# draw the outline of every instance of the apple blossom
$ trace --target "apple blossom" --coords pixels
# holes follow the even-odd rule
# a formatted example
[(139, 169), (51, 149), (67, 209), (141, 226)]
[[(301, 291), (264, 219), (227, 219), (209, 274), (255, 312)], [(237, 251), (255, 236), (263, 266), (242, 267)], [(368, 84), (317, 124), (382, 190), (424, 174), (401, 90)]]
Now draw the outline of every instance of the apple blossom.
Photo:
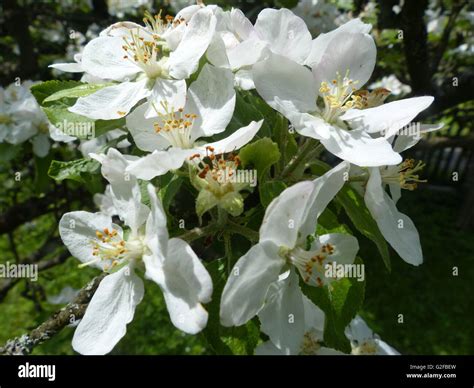
[[(378, 226), (383, 236), (406, 263), (418, 266), (424, 261), (418, 232), (412, 220), (406, 215), (398, 211), (396, 205), (401, 196), (402, 189), (411, 191), (416, 189), (418, 183), (423, 182), (418, 175), (425, 168), (423, 163), (409, 159), (398, 165), (392, 166), (385, 166), (363, 169), (352, 165), (350, 174), (355, 182), (351, 183), (363, 196), (368, 209)], [(442, 125), (435, 126), (425, 125), (420, 127), (420, 133), (398, 135), (394, 143), (394, 150), (400, 153), (416, 145), (424, 133), (440, 129)], [(384, 190), (387, 185), (390, 190), (390, 195)]]
[(207, 324), (208, 315), (202, 304), (210, 301), (212, 293), (212, 283), (211, 278), (190, 246), (183, 240), (176, 238), (169, 239), (166, 224), (166, 216), (153, 186), (147, 186), (152, 208), (147, 207), (141, 203), (140, 189), (136, 180), (132, 177), (125, 179), (124, 170), (126, 164), (123, 157), (117, 152), (112, 151), (109, 156), (115, 159), (113, 165), (103, 165), (103, 172), (111, 184), (111, 197), (119, 216), (130, 229), (130, 233), (124, 233), (121, 227), (113, 223), (111, 217), (102, 213), (74, 212), (65, 214), (61, 219), (59, 227), (61, 238), (71, 253), (82, 262), (82, 266), (93, 266), (109, 273), (100, 284), (76, 330), (73, 340), (74, 349), (83, 354), (104, 354), (110, 352), (126, 332), (126, 326), (133, 319), (135, 308), (142, 300), (144, 293), (144, 283), (136, 273), (143, 270), (146, 277), (159, 285), (163, 292), (166, 304), (172, 321), (175, 326), (186, 333), (195, 334), (202, 330)]
[(401, 354), (385, 342), (381, 340), (379, 336), (373, 333), (364, 320), (360, 316), (356, 316), (347, 327), (345, 331), (346, 336), (350, 339), (352, 349), (351, 354), (356, 355), (398, 355)]
[[(185, 8), (174, 18), (162, 18), (161, 13), (155, 17), (149, 14), (144, 18), (145, 26), (130, 22), (119, 22), (109, 27), (86, 45), (80, 59), (80, 65), (69, 65), (69, 69), (62, 67), (63, 70), (74, 71), (81, 69), (89, 75), (105, 80), (116, 81), (114, 85), (105, 87), (94, 93), (85, 97), (80, 97), (70, 111), (93, 119), (111, 120), (126, 116), (137, 103), (146, 98), (155, 103), (161, 109), (161, 101), (171, 101), (176, 106), (183, 106), (186, 98), (186, 81), (198, 68), (199, 61), (207, 49), (215, 31), (216, 19), (210, 9), (196, 5)], [(62, 68), (56, 64), (56, 68)]]
[(242, 325), (258, 313), (264, 305), (264, 300), (270, 285), (276, 281), (283, 269), (289, 265), (297, 268), (305, 282), (313, 286), (322, 286), (334, 280), (325, 277), (324, 266), (333, 262), (342, 263), (352, 263), (358, 250), (358, 241), (353, 236), (340, 234), (328, 234), (315, 237), (312, 241), (307, 238), (315, 233), (317, 219), (329, 203), (344, 185), (344, 177), (349, 167), (346, 163), (342, 163), (315, 181), (304, 181), (292, 186), (281, 193), (268, 207), (261, 227), (259, 242), (237, 261), (231, 273), (224, 289), (221, 301), (221, 323), (225, 326), (237, 326)]
[(343, 355), (339, 351), (323, 346), (323, 337), (325, 317), (324, 312), (311, 302), (302, 292), (299, 286), (299, 277), (292, 268), (288, 273), (283, 274), (277, 282), (271, 284), (265, 299), (265, 304), (258, 314), (261, 324), (261, 331), (269, 336), (270, 340), (258, 346), (254, 352), (258, 355)]
[(229, 70), (215, 68), (210, 65), (205, 65), (196, 81), (191, 84), (188, 93), (188, 100), (182, 108), (166, 102), (162, 104), (167, 113), (163, 114), (156, 110), (157, 117), (146, 119), (144, 113), (151, 108), (147, 103), (138, 107), (127, 119), (127, 126), (131, 132), (137, 146), (144, 151), (152, 153), (130, 164), (126, 170), (141, 179), (148, 180), (166, 173), (171, 170), (178, 169), (187, 161), (191, 163), (195, 155), (205, 157), (210, 149), (217, 155), (232, 152), (239, 149), (252, 140), (262, 125), (262, 121), (258, 122), (251, 122), (248, 126), (240, 128), (228, 137), (216, 142), (208, 143), (200, 142), (199, 138), (212, 136), (223, 132), (231, 120), (235, 106), (235, 93), (233, 85), (232, 75)]
[(0, 142), (4, 142), (15, 145), (23, 143), (30, 140), (33, 146), (33, 153), (37, 156), (41, 158), (45, 157), (48, 153), (51, 145), (50, 139), (55, 141), (68, 143), (76, 139), (63, 133), (59, 129), (52, 125), (33, 96), (30, 91), (30, 87), (35, 84), (31, 81), (25, 81), (22, 85), (11, 84), (5, 89), (0, 89)]
[(312, 50), (312, 38), (304, 21), (288, 9), (265, 9), (260, 12), (254, 26), (240, 10), (223, 11), (217, 7), (215, 13), (218, 21), (215, 35), (207, 53), (207, 58), (214, 66), (230, 69), (235, 73), (235, 82), (238, 87), (245, 90), (250, 90), (255, 88), (252, 71), (252, 67), (257, 63), (267, 58), (269, 54), (273, 53), (284, 56), (301, 64), (305, 63)]
[[(370, 26), (365, 25), (356, 19), (315, 40), (313, 46), (313, 51), (306, 63), (312, 65), (312, 70), (281, 56), (272, 55), (266, 60), (255, 65), (253, 71), (257, 91), (270, 105), (288, 118), (299, 134), (319, 140), (328, 150), (339, 158), (360, 166), (371, 167), (401, 163), (401, 157), (393, 151), (388, 141), (382, 135), (375, 138), (371, 135), (386, 130), (380, 125), (375, 130), (360, 118), (366, 116), (366, 121), (376, 126), (382, 120), (389, 123), (390, 128), (386, 137), (392, 136), (394, 129), (398, 130), (409, 122), (422, 110), (427, 108), (432, 101), (432, 97), (420, 97), (409, 101), (386, 104), (377, 108), (367, 109), (366, 100), (356, 92), (370, 79), (375, 63), (376, 48), (372, 38), (367, 32)], [(384, 111), (383, 119), (376, 114)], [(317, 106), (318, 97), (323, 101)], [(319, 53), (314, 53), (315, 49), (321, 49)], [(383, 102), (384, 94), (379, 102)]]

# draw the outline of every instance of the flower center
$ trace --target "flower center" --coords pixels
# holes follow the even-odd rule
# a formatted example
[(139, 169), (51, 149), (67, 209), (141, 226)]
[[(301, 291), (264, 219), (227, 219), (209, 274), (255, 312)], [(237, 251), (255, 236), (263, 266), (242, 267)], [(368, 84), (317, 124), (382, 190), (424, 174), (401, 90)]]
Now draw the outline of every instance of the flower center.
[(377, 346), (374, 339), (366, 339), (360, 344), (359, 345), (357, 341), (353, 341), (351, 342), (352, 350), (352, 354), (355, 355), (375, 355), (377, 352)]
[(322, 245), (320, 249), (311, 251), (307, 251), (299, 247), (297, 247), (290, 251), (286, 256), (287, 260), (298, 269), (305, 283), (315, 286), (322, 287), (324, 286), (325, 274), (325, 265), (328, 264), (330, 256), (334, 254), (336, 248), (331, 244)]
[(346, 74), (343, 78), (338, 71), (336, 74), (336, 78), (329, 83), (324, 81), (321, 84), (319, 91), (322, 96), (324, 104), (324, 108), (322, 116), (329, 123), (333, 122), (341, 115), (348, 110), (354, 108), (362, 108), (362, 101), (361, 97), (355, 94), (356, 89), (355, 85), (359, 82), (349, 78), (349, 70), (347, 70)]
[(154, 123), (154, 128), (156, 133), (162, 136), (169, 141), (170, 144), (181, 149), (187, 149), (192, 148), (191, 134), (193, 129), (194, 123), (198, 116), (195, 114), (184, 113), (184, 109), (180, 108), (177, 112), (174, 111), (174, 107), (169, 107), (167, 103), (161, 103), (161, 104), (166, 112), (165, 114), (161, 113), (153, 104), (155, 110), (161, 121)]
[(178, 27), (181, 23), (185, 23), (185, 18), (176, 19), (170, 15), (162, 16), (162, 10), (160, 10), (158, 14), (154, 16), (149, 12), (145, 12), (144, 16), (143, 21), (147, 30), (151, 32), (156, 40), (161, 39), (163, 34), (164, 34), (171, 29)]
[(388, 97), (389, 97), (391, 93), (389, 90), (382, 88), (377, 88), (370, 92), (367, 90), (361, 90), (354, 92), (354, 95), (360, 97), (360, 101), (361, 109), (365, 109), (370, 108), (377, 107), (383, 104)]
[(317, 353), (321, 347), (321, 342), (319, 337), (314, 329), (310, 329), (312, 330), (305, 332), (302, 343), (300, 353), (300, 355), (313, 355), (317, 354)]
[[(247, 185), (241, 181), (240, 184), (236, 178), (239, 166), (241, 164), (239, 156), (237, 156), (230, 154), (226, 157), (222, 154), (220, 158), (215, 155), (213, 147), (207, 147), (207, 161), (201, 160), (198, 165), (198, 177), (202, 180), (201, 184), (216, 197), (219, 199), (223, 197), (227, 194), (234, 191), (239, 191)], [(190, 160), (201, 158), (201, 154), (196, 154), (191, 157)]]
[(124, 43), (122, 47), (126, 54), (123, 59), (130, 60), (142, 69), (146, 74), (149, 79), (164, 78), (169, 78), (167, 66), (169, 48), (167, 43), (163, 38), (163, 34), (182, 23), (184, 19), (175, 20), (172, 16), (161, 17), (161, 10), (158, 15), (152, 16), (149, 12), (145, 13), (144, 21), (146, 30), (151, 34), (149, 38), (140, 35), (140, 30), (130, 30), (129, 36), (123, 37)]
[(0, 124), (8, 125), (12, 123), (13, 121), (9, 115), (0, 114)]
[(105, 261), (104, 271), (107, 272), (122, 264), (126, 264), (141, 259), (143, 255), (145, 247), (142, 240), (139, 238), (132, 238), (126, 241), (122, 237), (117, 230), (105, 228), (103, 231), (96, 231), (96, 240), (91, 241), (92, 249), (92, 253), (95, 259), (87, 263), (80, 265), (81, 268), (94, 264), (101, 261)]
[(382, 179), (384, 183), (389, 184), (399, 185), (403, 189), (413, 191), (418, 187), (418, 183), (424, 183), (428, 181), (424, 180), (420, 180), (418, 173), (424, 169), (425, 165), (422, 161), (418, 161), (418, 163), (412, 159), (407, 159), (401, 164), (393, 168), (389, 168), (381, 169), (381, 173)]
[(38, 132), (41, 133), (45, 134), (49, 134), (49, 127), (48, 123), (44, 122), (40, 124), (39, 124), (38, 128)]

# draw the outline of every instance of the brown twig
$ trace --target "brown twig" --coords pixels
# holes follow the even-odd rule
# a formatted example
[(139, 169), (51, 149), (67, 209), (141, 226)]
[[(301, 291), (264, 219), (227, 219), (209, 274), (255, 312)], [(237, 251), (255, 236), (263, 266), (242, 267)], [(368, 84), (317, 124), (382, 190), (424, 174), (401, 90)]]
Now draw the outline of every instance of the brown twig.
[(89, 303), (97, 289), (100, 283), (107, 274), (103, 274), (95, 278), (84, 287), (80, 291), (76, 298), (65, 307), (54, 314), (42, 324), (27, 334), (8, 340), (4, 346), (0, 348), (0, 355), (29, 355), (36, 346), (48, 340), (58, 333), (66, 326), (83, 317)]

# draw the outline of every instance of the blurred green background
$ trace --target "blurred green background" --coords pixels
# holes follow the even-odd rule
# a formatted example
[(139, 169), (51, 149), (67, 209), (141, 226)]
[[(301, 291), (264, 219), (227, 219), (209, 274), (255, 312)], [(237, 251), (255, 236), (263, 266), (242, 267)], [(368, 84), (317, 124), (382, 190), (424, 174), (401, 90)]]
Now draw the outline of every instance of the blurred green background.
[[(273, 2), (238, 1), (216, 2), (225, 7), (238, 6), (254, 21), (260, 10), (267, 6), (292, 8), (306, 20), (314, 35), (327, 31), (354, 17), (359, 17), (374, 25), (373, 35), (377, 42), (378, 54), (377, 68), (371, 81), (394, 91), (393, 99), (426, 94), (434, 95), (437, 101), (422, 119), (426, 122), (442, 122), (446, 125), (439, 133), (430, 135), (412, 154), (428, 163), (425, 173), (428, 182), (417, 191), (404, 194), (399, 208), (413, 219), (421, 235), (425, 261), (422, 266), (415, 268), (405, 263), (392, 251), (392, 272), (388, 273), (371, 243), (361, 239), (361, 256), (366, 261), (367, 275), (366, 299), (362, 315), (383, 339), (404, 354), (474, 354), (474, 234), (473, 219), (474, 153), (472, 129), (474, 107), (473, 42), (474, 13), (468, 1), (406, 1), (404, 5), (397, 1), (309, 1), (301, 3), (281, 0)], [(48, 161), (34, 159), (28, 146), (21, 149), (0, 145), (0, 252), (0, 263), (37, 260), (52, 267), (41, 272), (38, 283), (23, 281), (13, 284), (0, 279), (0, 346), (8, 339), (21, 335), (36, 327), (61, 306), (51, 303), (51, 296), (58, 295), (67, 286), (80, 290), (97, 273), (90, 269), (78, 270), (76, 260), (65, 256), (54, 262), (64, 251), (57, 239), (57, 221), (64, 212), (72, 209), (93, 210), (94, 206), (86, 187), (72, 183), (56, 184), (41, 178)], [(68, 77), (47, 68), (53, 62), (72, 61), (73, 54), (77, 52), (104, 27), (117, 20), (140, 20), (143, 10), (164, 8), (170, 14), (186, 2), (133, 1), (130, 6), (125, 1), (35, 1), (3, 0), (0, 15), (0, 81), (3, 87), (19, 79), (45, 80)], [(127, 335), (114, 350), (113, 354), (209, 354), (203, 337), (182, 334), (171, 325), (158, 286), (150, 283), (144, 300), (136, 310), (136, 319), (129, 325)], [(73, 354), (71, 343), (73, 328), (67, 327), (58, 335), (34, 349), (33, 354)], [(51, 158), (70, 161), (77, 156), (74, 150), (55, 149)], [(14, 173), (20, 171), (24, 177), (20, 186), (14, 179)], [(52, 205), (41, 206), (45, 199), (51, 199)], [(12, 215), (16, 214), (18, 221), (12, 224)], [(403, 314), (403, 323), (398, 322), (399, 314)], [(457, 277), (453, 275), (454, 266), (458, 269)], [(459, 179), (452, 178), (459, 171)]]

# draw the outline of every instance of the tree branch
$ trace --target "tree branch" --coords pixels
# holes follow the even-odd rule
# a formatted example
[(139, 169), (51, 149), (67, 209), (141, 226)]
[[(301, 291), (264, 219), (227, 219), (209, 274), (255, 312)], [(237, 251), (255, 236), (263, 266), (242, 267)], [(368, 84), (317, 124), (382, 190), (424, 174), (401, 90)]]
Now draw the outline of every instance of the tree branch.
[[(4, 0), (3, 7), (5, 18), (5, 23), (8, 33), (13, 37), (19, 48), (20, 54), (20, 76), (23, 78), (32, 78), (38, 71), (38, 63), (37, 54), (29, 30), (29, 25), (28, 14), (26, 7), (20, 7), (16, 0)], [(27, 15), (27, 20), (25, 20), (25, 15)]]
[(429, 58), (427, 30), (424, 18), (425, 11), (428, 4), (428, 0), (419, 0), (417, 1), (406, 1), (403, 7), (400, 17), (401, 26), (404, 34), (403, 39), (407, 67), (411, 82), (412, 89), (415, 94), (432, 94), (433, 89), (431, 84), (432, 76)]
[(467, 1), (459, 1), (454, 4), (447, 22), (442, 35), (441, 40), (433, 55), (432, 69), (432, 73), (435, 73), (438, 69), (443, 56), (449, 44), (451, 33), (455, 25), (456, 20), (464, 6), (467, 5)]
[(100, 283), (107, 274), (102, 274), (91, 281), (81, 290), (76, 298), (65, 307), (54, 314), (47, 320), (29, 333), (13, 339), (8, 340), (6, 344), (0, 348), (0, 355), (29, 355), (36, 346), (48, 340), (61, 331), (65, 327), (78, 319), (82, 319), (89, 303), (97, 289)]
[[(52, 247), (60, 243), (60, 238), (50, 238), (43, 244), (37, 252), (28, 258), (21, 261), (17, 260), (17, 264), (31, 264), (39, 262), (38, 267), (38, 271), (43, 271), (51, 268), (62, 263), (68, 259), (71, 255), (66, 251), (62, 252), (61, 254), (56, 257), (47, 261), (42, 262), (40, 261), (52, 251)], [(7, 295), (10, 290), (22, 279), (20, 278), (15, 278), (13, 279), (7, 279), (0, 283), (0, 302), (2, 302)]]

